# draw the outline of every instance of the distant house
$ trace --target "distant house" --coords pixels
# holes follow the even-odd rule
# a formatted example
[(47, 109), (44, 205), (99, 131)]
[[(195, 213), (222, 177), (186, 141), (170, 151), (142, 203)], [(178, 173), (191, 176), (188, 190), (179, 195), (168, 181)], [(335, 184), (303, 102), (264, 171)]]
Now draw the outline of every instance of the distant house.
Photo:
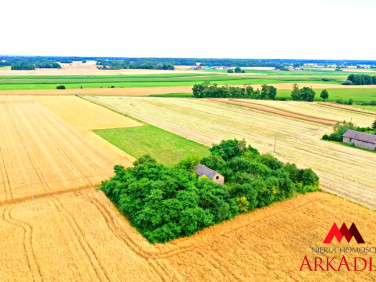
[(354, 146), (371, 150), (376, 151), (376, 135), (369, 134), (352, 130), (348, 130), (344, 135), (343, 133), (343, 142), (350, 145), (354, 145)]
[(223, 185), (224, 183), (224, 176), (213, 170), (203, 165), (199, 164), (197, 164), (193, 172), (197, 173), (198, 177), (206, 176), (208, 178), (212, 180), (218, 184)]

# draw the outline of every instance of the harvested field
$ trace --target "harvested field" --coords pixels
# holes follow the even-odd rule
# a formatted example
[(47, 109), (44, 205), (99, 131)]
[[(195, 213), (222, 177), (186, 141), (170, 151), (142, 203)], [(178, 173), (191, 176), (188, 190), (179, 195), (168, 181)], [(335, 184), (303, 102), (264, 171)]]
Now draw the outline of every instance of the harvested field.
[(70, 96), (66, 97), (39, 97), (33, 97), (33, 99), (48, 108), (52, 111), (60, 116), (75, 127), (83, 131), (90, 131), (96, 129), (104, 129), (140, 126), (142, 124), (132, 119), (128, 118), (99, 106), (95, 105), (77, 97)]
[(249, 100), (227, 99), (212, 99), (213, 101), (231, 104), (249, 108), (266, 112), (287, 117), (299, 119), (327, 125), (335, 125), (339, 120), (326, 119), (295, 112), (293, 111), (278, 108), (274, 106), (268, 105), (259, 104)]
[[(353, 120), (358, 126), (369, 126), (370, 118), (376, 118), (376, 114), (371, 111), (367, 111), (348, 106), (329, 103), (320, 103), (288, 101), (283, 102), (277, 101), (265, 100), (229, 99), (232, 101), (243, 103), (253, 106), (254, 105), (261, 107), (260, 110), (268, 112), (269, 111), (277, 111), (277, 114), (294, 117), (299, 119), (321, 123), (329, 125), (333, 125), (337, 122)], [(332, 107), (334, 108), (327, 108)]]
[[(0, 198), (0, 202), (12, 201), (30, 197), (36, 195), (55, 193), (61, 191), (78, 189), (84, 187), (92, 187), (113, 174), (112, 168), (116, 164), (130, 165), (134, 158), (130, 157), (116, 148), (110, 149), (110, 144), (105, 145), (103, 139), (99, 141), (96, 137), (88, 138), (92, 133), (83, 134), (84, 129), (86, 130), (94, 125), (110, 126), (110, 116), (115, 116), (114, 123), (118, 125), (122, 117), (125, 121), (122, 125), (137, 125), (138, 123), (110, 111), (77, 98), (71, 98), (76, 101), (57, 98), (53, 101), (46, 99), (46, 103), (68, 120), (72, 117), (72, 110), (75, 114), (82, 113), (75, 124), (73, 118), (71, 122), (82, 130), (80, 131), (46, 107), (29, 97), (0, 97), (0, 104)], [(103, 122), (99, 120), (101, 116), (94, 118), (91, 114), (102, 114)], [(87, 127), (79, 127), (87, 121)], [(79, 106), (75, 110), (77, 100)], [(90, 114), (87, 109), (94, 110)], [(70, 102), (72, 109), (68, 106)], [(53, 103), (57, 104), (53, 107)]]
[[(364, 113), (364, 114), (375, 115), (375, 113), (371, 110), (364, 109), (360, 108), (357, 108), (353, 106), (341, 105), (342, 104), (328, 103), (320, 103), (322, 106), (338, 108), (343, 109), (349, 112)], [(357, 105), (359, 106), (357, 107), (363, 107), (361, 106)], [(364, 107), (366, 107), (365, 105)], [(370, 107), (372, 107), (371, 105)]]
[[(274, 115), (258, 110), (202, 99), (144, 98), (98, 97), (87, 97), (87, 99), (103, 104), (113, 109), (177, 134), (208, 146), (219, 142), (223, 139), (236, 138), (243, 139), (264, 153), (274, 151), (275, 138), (277, 139), (276, 156), (283, 161), (296, 163), (299, 167), (311, 167), (320, 176), (322, 188), (366, 205), (376, 209), (376, 180), (375, 176), (376, 166), (376, 154), (331, 142), (320, 140), (323, 134), (332, 132), (332, 126), (309, 122), (305, 120), (294, 119), (279, 115)], [(312, 104), (313, 112), (318, 111), (317, 107), (322, 111), (326, 111), (325, 117), (329, 119), (337, 119), (339, 114), (345, 116), (349, 113), (346, 109), (327, 107), (321, 107), (321, 104)], [(353, 118), (353, 122), (360, 125), (371, 124), (376, 116), (360, 113), (352, 113), (348, 116)], [(296, 108), (295, 112), (302, 111)], [(308, 108), (307, 104), (302, 104)]]
[[(118, 281), (216, 281), (225, 279), (230, 281), (249, 280), (253, 281), (300, 280), (374, 281), (374, 273), (366, 271), (317, 272), (299, 271), (304, 257), (313, 258), (311, 247), (323, 246), (322, 243), (334, 221), (338, 224), (355, 222), (368, 246), (376, 246), (375, 212), (331, 195), (319, 192), (303, 195), (235, 218), (231, 220), (206, 229), (190, 237), (178, 239), (163, 245), (150, 245), (118, 212), (102, 192), (90, 188), (79, 191), (66, 193), (56, 196), (47, 196), (36, 199), (34, 209), (31, 201), (1, 205), (0, 210), (0, 246), (2, 253), (0, 276), (3, 280), (24, 281), (54, 281), (58, 280), (73, 281), (101, 281), (105, 280)], [(330, 246), (357, 246), (354, 239), (348, 244), (340, 244), (334, 241)], [(351, 255), (347, 255), (352, 268)]]

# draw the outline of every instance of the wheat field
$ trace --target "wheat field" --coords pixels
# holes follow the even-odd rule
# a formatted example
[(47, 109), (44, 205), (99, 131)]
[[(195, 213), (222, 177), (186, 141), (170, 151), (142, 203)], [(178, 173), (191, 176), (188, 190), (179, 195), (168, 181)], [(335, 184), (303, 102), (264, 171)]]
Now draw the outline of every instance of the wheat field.
[(114, 174), (112, 169), (115, 164), (131, 165), (134, 158), (115, 148), (110, 144), (97, 137), (89, 129), (98, 127), (103, 128), (117, 126), (136, 126), (140, 123), (78, 98), (70, 97), (47, 97), (40, 102), (31, 97), (0, 97), (0, 104), (0, 202), (19, 200), (33, 196), (86, 187), (91, 187)]
[[(320, 246), (334, 221), (338, 224), (356, 222), (358, 228), (367, 244), (371, 246), (376, 244), (376, 232), (373, 227), (376, 222), (373, 211), (346, 201), (334, 196), (320, 192), (300, 196), (244, 215), (204, 230), (190, 237), (178, 239), (166, 244), (150, 245), (111, 204), (102, 192), (90, 188), (78, 191), (37, 198), (33, 203), (29, 200), (21, 203), (0, 205), (0, 245), (2, 252), (0, 274), (1, 280), (26, 281), (205, 281), (236, 281), (243, 280), (261, 281), (292, 280), (372, 281), (375, 273), (365, 272), (310, 272), (306, 269), (299, 271), (305, 254), (312, 259), (311, 247)], [(356, 246), (355, 242), (350, 242), (350, 246)]]
[[(210, 146), (224, 139), (234, 138), (243, 139), (264, 153), (270, 152), (285, 162), (292, 162), (301, 167), (311, 167), (320, 177), (321, 188), (376, 209), (376, 154), (358, 149), (331, 142), (321, 140), (322, 134), (328, 134), (332, 132), (332, 126), (279, 114), (273, 114), (264, 110), (257, 110), (242, 106), (229, 104), (224, 101), (166, 98), (99, 97), (86, 97), (88, 99), (107, 106), (113, 109), (200, 143)], [(283, 102), (279, 102), (282, 109), (286, 107), (298, 114), (302, 112), (307, 113), (319, 119), (322, 115), (331, 120), (351, 119), (355, 124), (364, 125), (370, 125), (376, 116), (346, 109), (326, 107), (319, 103), (294, 103), (289, 102), (287, 107)], [(276, 153), (273, 152), (276, 143)]]
[[(141, 123), (76, 97), (4, 97), (0, 98), (0, 132), (2, 201), (0, 207), (0, 276), (3, 281), (227, 281), (251, 280), (255, 281), (298, 280), (373, 281), (374, 275), (367, 272), (317, 272), (299, 271), (304, 255), (312, 259), (311, 247), (321, 245), (334, 221), (339, 224), (355, 222), (368, 246), (376, 246), (376, 239), (374, 211), (332, 195), (320, 192), (304, 195), (257, 210), (203, 230), (193, 236), (178, 239), (166, 244), (150, 245), (117, 210), (102, 192), (91, 187), (112, 175), (112, 165), (117, 164), (129, 165), (133, 159), (98, 136), (92, 133), (91, 129), (136, 126)], [(107, 103), (118, 110), (126, 111), (137, 117), (205, 144), (210, 144), (228, 136), (242, 138), (242, 132), (247, 132), (246, 138), (253, 140), (260, 139), (256, 146), (265, 151), (269, 151), (276, 127), (285, 134), (298, 133), (313, 138), (331, 128), (323, 124), (297, 120), (278, 114), (272, 114), (239, 106), (204, 100), (108, 98)], [(47, 180), (34, 186), (34, 199), (31, 198), (30, 183), (41, 181)], [(288, 142), (287, 137), (281, 135), (277, 142)], [(361, 113), (353, 119), (367, 121)], [(267, 123), (268, 131), (256, 132)], [(312, 105), (312, 112), (306, 114), (314, 115), (316, 105)], [(97, 102), (104, 102), (103, 98), (92, 98)], [(284, 150), (292, 150), (288, 145), (283, 145)], [(70, 179), (76, 175), (84, 178)], [(24, 188), (16, 188), (24, 184)]]

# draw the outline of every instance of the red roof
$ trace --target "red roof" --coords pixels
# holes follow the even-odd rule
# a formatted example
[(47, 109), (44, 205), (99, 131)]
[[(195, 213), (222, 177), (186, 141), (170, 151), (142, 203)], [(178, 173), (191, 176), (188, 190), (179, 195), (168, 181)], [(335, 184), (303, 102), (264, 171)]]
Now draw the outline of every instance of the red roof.
[(369, 134), (352, 130), (348, 130), (344, 135), (343, 133), (343, 137), (346, 137), (369, 143), (376, 144), (376, 135)]

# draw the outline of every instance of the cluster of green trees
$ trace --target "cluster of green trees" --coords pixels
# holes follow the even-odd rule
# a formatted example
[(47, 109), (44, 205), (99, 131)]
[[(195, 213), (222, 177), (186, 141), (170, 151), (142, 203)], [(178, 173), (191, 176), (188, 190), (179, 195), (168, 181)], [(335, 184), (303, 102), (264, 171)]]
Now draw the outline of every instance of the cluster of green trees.
[(98, 68), (103, 69), (148, 69), (169, 70), (173, 70), (175, 69), (173, 64), (169, 63), (154, 62), (148, 61), (137, 61), (115, 60), (102, 60), (104, 59), (97, 61), (97, 64)]
[(304, 87), (300, 89), (298, 85), (295, 83), (293, 87), (293, 89), (291, 93), (291, 98), (292, 100), (301, 101), (307, 101), (312, 102), (314, 99), (316, 93), (315, 92), (312, 88), (308, 87)]
[(262, 85), (261, 90), (257, 89), (256, 91), (252, 86), (239, 87), (235, 87), (223, 86), (220, 87), (216, 84), (210, 84), (210, 82), (204, 82), (200, 84), (195, 84), (192, 89), (193, 91), (193, 95), (197, 98), (207, 98), (212, 97), (221, 98), (225, 98), (229, 97), (234, 98), (242, 98), (265, 99), (270, 99), (275, 100), (277, 93), (277, 89), (273, 86), (266, 85), (266, 84)]
[(35, 66), (37, 68), (52, 68), (61, 69), (61, 65), (59, 63), (50, 61), (48, 61), (44, 62), (36, 63)]
[(40, 62), (30, 63), (24, 62), (16, 63), (11, 65), (11, 70), (34, 70), (37, 68), (56, 68), (61, 69), (61, 65), (59, 63), (50, 61), (42, 61)]
[(356, 126), (351, 122), (345, 122), (347, 121), (340, 122), (335, 125), (333, 129), (333, 133), (323, 135), (322, 138), (324, 140), (334, 141), (338, 142), (342, 142), (343, 140), (343, 134), (348, 130), (352, 130), (376, 135), (376, 119), (371, 125), (370, 127), (362, 127)]
[[(119, 166), (115, 166), (115, 176), (101, 184), (102, 190), (124, 215), (128, 217), (135, 228), (152, 243), (163, 243), (179, 237), (191, 235), (204, 228), (257, 208), (269, 205), (274, 202), (289, 198), (298, 193), (303, 193), (318, 190), (319, 178), (311, 169), (299, 169), (293, 164), (284, 164), (269, 154), (261, 155), (256, 149), (246, 145), (245, 141), (235, 140), (223, 141), (210, 149), (211, 155), (201, 160), (195, 157), (189, 157), (173, 167), (168, 167), (158, 163), (148, 155), (141, 157), (134, 163), (134, 167), (126, 168)], [(225, 185), (220, 185), (205, 177), (198, 178), (192, 171), (199, 162), (217, 171), (225, 176)]]
[(349, 80), (352, 84), (353, 85), (376, 85), (376, 76), (372, 76), (363, 74), (350, 74), (347, 79), (348, 82)]
[(15, 64), (11, 65), (11, 70), (35, 70), (35, 65), (31, 64), (23, 63), (19, 63), (21, 64)]
[(228, 71), (226, 72), (231, 73), (235, 73), (233, 72), (238, 73), (245, 73), (245, 70), (243, 70), (239, 67), (237, 67), (233, 70), (234, 69), (228, 69)]

